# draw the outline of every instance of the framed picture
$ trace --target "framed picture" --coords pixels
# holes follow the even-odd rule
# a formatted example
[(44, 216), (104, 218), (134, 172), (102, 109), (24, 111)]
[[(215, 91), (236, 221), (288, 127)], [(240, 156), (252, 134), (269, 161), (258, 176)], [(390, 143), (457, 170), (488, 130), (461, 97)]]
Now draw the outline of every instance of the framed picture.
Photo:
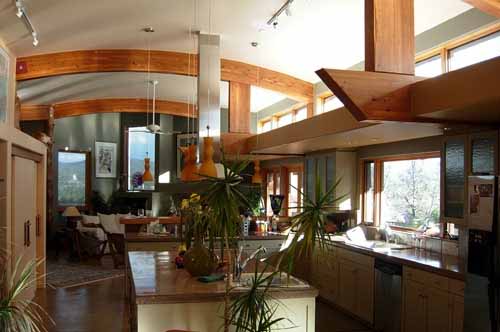
[(177, 137), (177, 178), (180, 178), (183, 165), (183, 156), (179, 148), (188, 146), (191, 143), (197, 144), (198, 142), (198, 135), (199, 134), (196, 133), (192, 134), (178, 134)]
[(117, 144), (108, 142), (99, 142), (95, 141), (95, 170), (96, 178), (116, 178), (117, 164)]
[(9, 78), (9, 57), (7, 53), (0, 47), (0, 122), (5, 122), (7, 115), (8, 94)]

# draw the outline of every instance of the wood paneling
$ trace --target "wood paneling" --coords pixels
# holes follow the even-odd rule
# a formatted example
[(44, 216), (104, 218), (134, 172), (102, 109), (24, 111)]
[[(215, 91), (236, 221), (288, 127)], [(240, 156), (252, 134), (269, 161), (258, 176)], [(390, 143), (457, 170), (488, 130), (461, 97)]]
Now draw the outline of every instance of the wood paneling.
[(354, 71), (344, 70), (322, 69), (316, 72), (323, 81), (344, 104), (358, 121), (369, 120), (410, 121), (415, 121), (414, 117), (410, 110), (410, 99), (409, 88), (411, 84), (426, 79), (424, 78), (401, 74)]
[[(17, 59), (17, 80), (23, 80), (68, 74), (99, 72), (116, 72), (120, 71), (147, 72), (147, 51), (143, 50), (82, 50), (22, 57)], [(313, 95), (313, 84), (279, 72), (232, 60), (221, 59), (221, 80), (243, 83), (260, 87), (279, 92), (302, 101), (312, 101)], [(194, 76), (198, 75), (198, 56), (193, 54), (164, 51), (151, 51), (151, 72)]]
[(500, 115), (497, 108), (500, 103), (500, 76), (491, 73), (500, 73), (500, 56), (462, 69), (449, 72), (440, 76), (413, 84), (410, 89), (412, 112), (416, 116), (437, 121), (462, 122), (466, 123), (487, 124), (500, 123)]
[(496, 0), (462, 0), (465, 2), (490, 15), (500, 18), (500, 1)]
[(236, 82), (230, 82), (229, 87), (229, 132), (234, 133), (250, 133), (250, 100), (251, 96), (250, 91), (250, 85), (242, 83)]
[(415, 67), (414, 60), (415, 55), (414, 20), (414, 0), (365, 0), (365, 71), (388, 72), (407, 74), (414, 74)]
[[(60, 118), (83, 115), (101, 113), (142, 113), (147, 111), (147, 99), (98, 99), (96, 100), (86, 100), (62, 103), (53, 105), (55, 119)], [(156, 112), (159, 114), (164, 114), (187, 117), (188, 115), (193, 116), (193, 105), (179, 102), (156, 100)], [(38, 120), (48, 120), (50, 105), (22, 105), (21, 110), (21, 121)], [(149, 101), (149, 108), (151, 113), (151, 101)], [(191, 111), (188, 113), (188, 106)]]
[(27, 121), (44, 120), (48, 120), (49, 118), (49, 112), (50, 106), (48, 105), (21, 105), (20, 112), (20, 121)]

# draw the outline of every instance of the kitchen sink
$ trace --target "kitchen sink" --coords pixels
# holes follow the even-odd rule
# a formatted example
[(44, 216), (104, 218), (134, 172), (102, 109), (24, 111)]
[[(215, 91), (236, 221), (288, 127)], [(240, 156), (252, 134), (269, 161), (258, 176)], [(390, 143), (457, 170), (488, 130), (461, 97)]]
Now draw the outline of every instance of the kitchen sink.
[[(275, 275), (273, 278), (270, 287), (277, 288), (304, 288), (310, 286), (305, 282), (292, 276), (289, 276), (285, 273)], [(249, 288), (252, 284), (254, 279), (255, 273), (242, 273), (240, 281), (234, 283), (237, 288)], [(272, 273), (264, 273), (264, 277), (268, 276)]]
[(384, 252), (394, 250), (402, 250), (414, 248), (412, 246), (405, 244), (389, 243), (382, 241), (371, 241), (367, 240), (369, 241), (358, 242), (354, 242), (350, 241), (346, 242), (347, 244), (364, 248), (372, 250), (378, 252)]

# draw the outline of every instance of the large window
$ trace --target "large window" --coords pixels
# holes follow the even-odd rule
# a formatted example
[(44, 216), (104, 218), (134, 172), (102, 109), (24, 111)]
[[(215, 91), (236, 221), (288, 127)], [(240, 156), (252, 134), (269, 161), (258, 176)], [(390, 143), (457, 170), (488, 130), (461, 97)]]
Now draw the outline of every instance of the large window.
[(440, 199), (440, 160), (438, 152), (419, 156), (414, 156), (400, 159), (396, 158), (368, 161), (364, 163), (364, 181), (363, 214), (365, 222), (373, 222), (378, 225), (388, 224), (394, 226), (415, 229), (425, 229), (439, 223)]
[(477, 63), (499, 56), (500, 56), (500, 30), (499, 32), (492, 34), (454, 49), (450, 50), (449, 59), (449, 66), (450, 70), (455, 70)]
[(442, 59), (440, 55), (437, 55), (430, 58), (421, 61), (416, 64), (415, 69), (415, 75), (423, 77), (434, 77), (442, 74), (443, 72), (442, 63)]
[(57, 157), (58, 168), (57, 197), (58, 206), (62, 207), (67, 206), (72, 206), (83, 207), (87, 205), (90, 182), (90, 158), (88, 152), (59, 151)]
[(415, 75), (425, 77), (434, 77), (446, 72), (466, 67), (495, 57), (500, 56), (500, 25), (495, 25), (461, 38), (452, 41), (417, 56), (415, 70)]
[(299, 213), (301, 210), (300, 208), (302, 204), (303, 182), (303, 173), (301, 168), (288, 169), (288, 182), (289, 186), (288, 191), (288, 200), (287, 198), (288, 206), (288, 215), (293, 216)]
[(277, 122), (278, 128), (291, 124), (293, 121), (293, 113), (288, 113), (281, 116), (279, 116)]
[(307, 116), (308, 112), (307, 107), (303, 107), (303, 108), (298, 109), (295, 114), (295, 118), (294, 122), (302, 121), (303, 120), (307, 119)]
[(155, 177), (155, 164), (156, 135), (148, 132), (145, 127), (130, 127), (128, 131), (128, 147), (127, 151), (128, 157), (128, 190), (154, 190), (154, 183), (144, 187), (144, 184), (138, 186), (137, 179), (138, 177), (143, 175), (145, 168), (145, 159), (147, 156), (150, 160), (150, 171), (154, 179)]

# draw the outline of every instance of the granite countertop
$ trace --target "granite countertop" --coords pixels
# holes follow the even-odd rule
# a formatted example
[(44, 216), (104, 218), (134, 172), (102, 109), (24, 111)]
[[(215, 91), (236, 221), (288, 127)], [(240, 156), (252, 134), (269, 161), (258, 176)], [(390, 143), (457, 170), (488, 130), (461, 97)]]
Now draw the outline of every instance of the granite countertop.
[[(126, 232), (125, 237), (126, 241), (133, 242), (180, 242), (181, 239), (167, 233), (163, 234), (152, 234), (141, 232)], [(244, 240), (280, 240), (285, 241), (288, 236), (280, 233), (274, 233), (270, 232), (266, 234), (256, 233), (252, 233), (247, 236), (239, 237), (239, 239)]]
[[(129, 257), (129, 263), (134, 296), (136, 304), (192, 303), (213, 302), (222, 302), (225, 294), (225, 281), (206, 283), (199, 282), (196, 278), (191, 277), (187, 271), (183, 269), (176, 269), (174, 262), (176, 253), (167, 251), (163, 252), (156, 252), (134, 251), (128, 253)], [(318, 295), (318, 291), (310, 285), (305, 287), (281, 288), (274, 288), (270, 290), (273, 296), (278, 299), (289, 298), (298, 298), (315, 297)], [(236, 294), (242, 291), (234, 290), (233, 293)]]
[(392, 262), (438, 274), (451, 278), (461, 280), (465, 280), (465, 264), (464, 260), (458, 257), (449, 255), (445, 255), (417, 248), (398, 250), (390, 250), (386, 252), (379, 252), (341, 242), (332, 242), (335, 246), (384, 260), (390, 262)]

